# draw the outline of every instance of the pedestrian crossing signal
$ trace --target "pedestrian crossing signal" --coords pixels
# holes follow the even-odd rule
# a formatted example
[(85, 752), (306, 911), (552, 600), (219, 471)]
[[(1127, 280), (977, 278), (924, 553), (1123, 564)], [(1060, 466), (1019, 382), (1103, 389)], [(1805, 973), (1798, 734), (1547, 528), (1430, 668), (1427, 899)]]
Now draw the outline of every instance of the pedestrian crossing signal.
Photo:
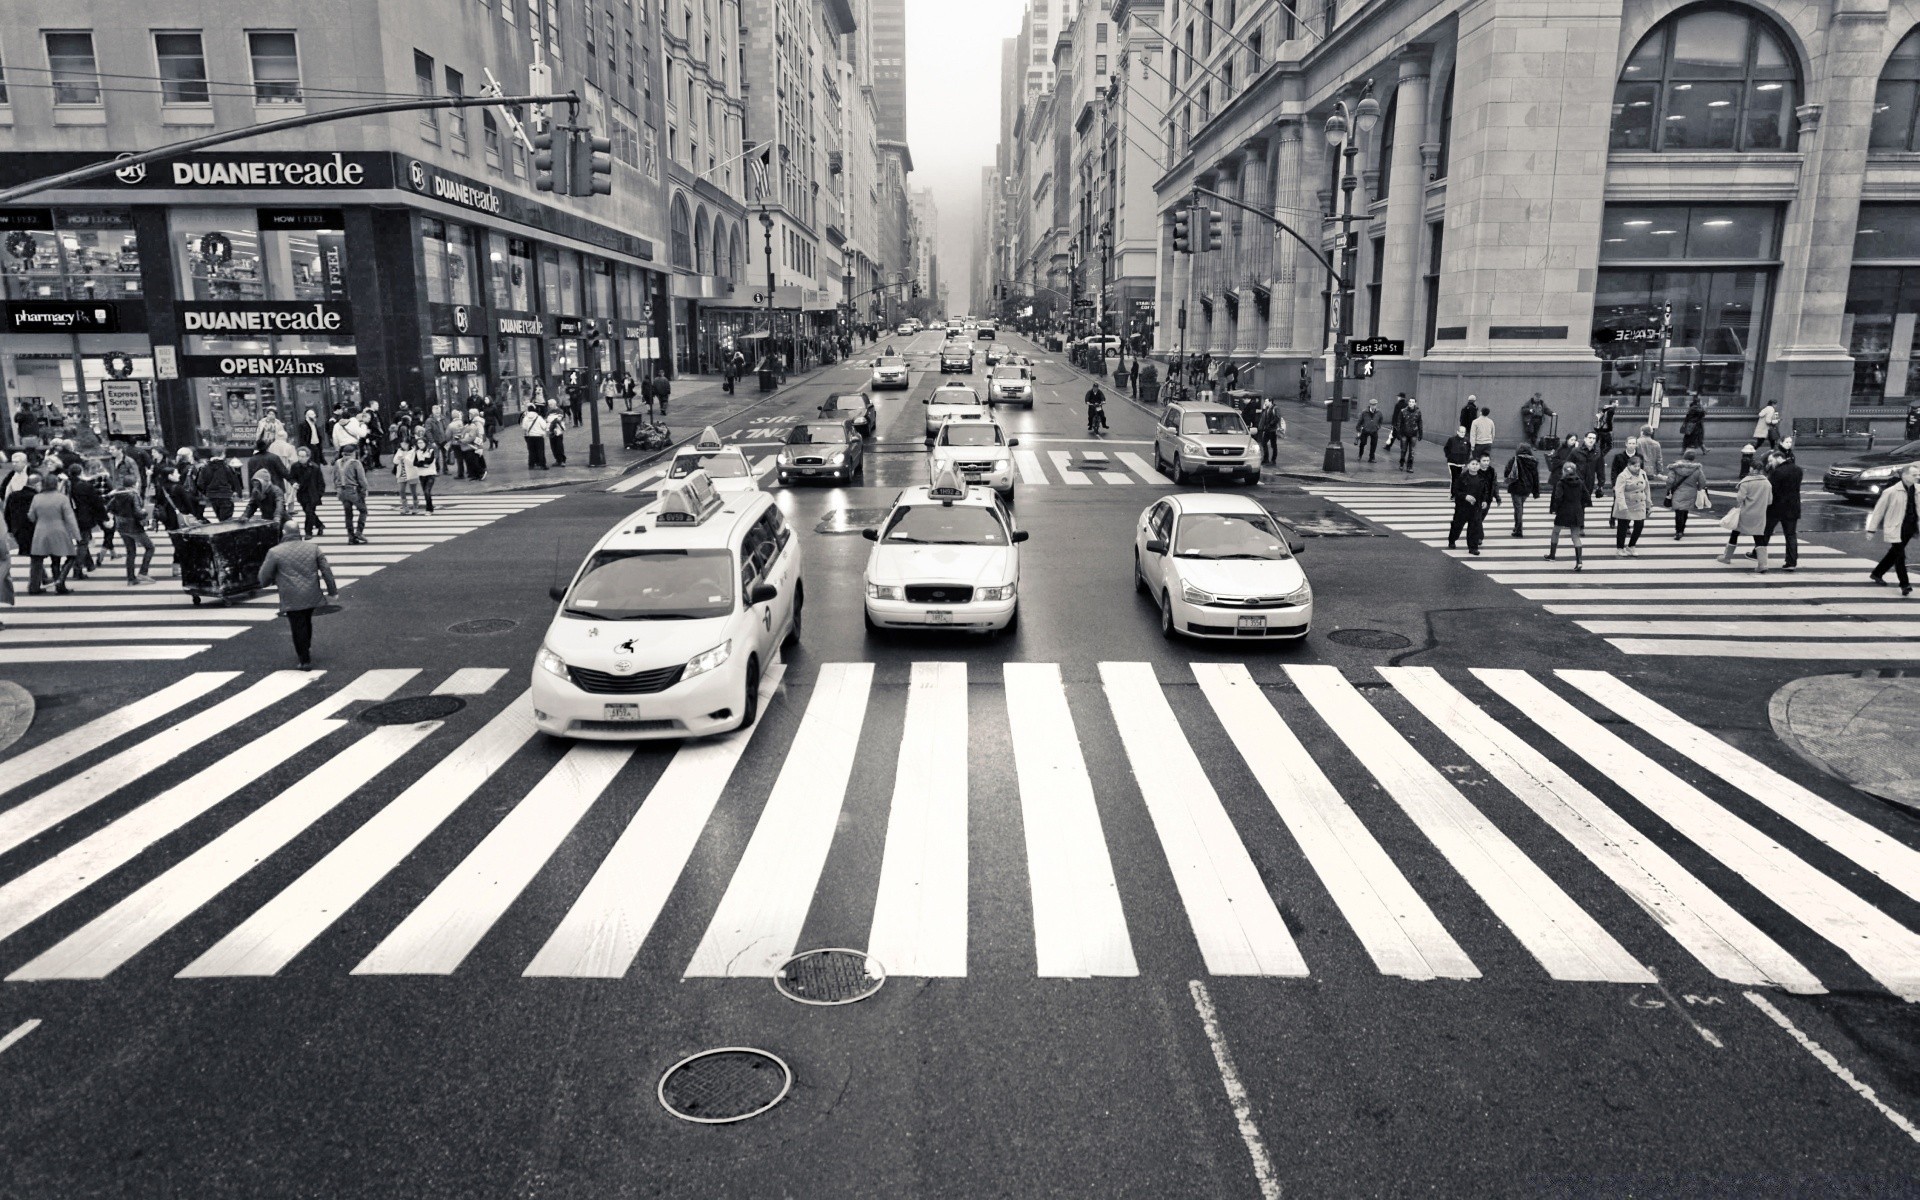
[(1349, 360), (1349, 378), (1360, 379), (1374, 377), (1374, 361), (1369, 358), (1355, 358)]
[(611, 149), (611, 139), (593, 135), (589, 129), (575, 129), (570, 165), (572, 177), (570, 194), (581, 196), (606, 195), (613, 191)]

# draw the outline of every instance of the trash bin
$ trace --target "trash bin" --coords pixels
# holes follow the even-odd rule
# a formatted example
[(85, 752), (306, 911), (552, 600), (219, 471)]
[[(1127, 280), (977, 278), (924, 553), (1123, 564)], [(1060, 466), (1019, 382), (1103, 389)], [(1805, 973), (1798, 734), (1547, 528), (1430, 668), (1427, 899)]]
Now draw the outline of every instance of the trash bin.
[(641, 431), (647, 422), (645, 413), (622, 412), (621, 417), (622, 448), (631, 450), (640, 448)]
[(771, 392), (777, 389), (778, 383), (776, 373), (770, 369), (763, 369), (758, 372), (759, 384), (759, 391), (764, 392)]
[(278, 523), (260, 520), (244, 520), (185, 527), (170, 532), (183, 588), (197, 605), (209, 597), (225, 604), (261, 591), (258, 576), (268, 550), (280, 542), (281, 530)]

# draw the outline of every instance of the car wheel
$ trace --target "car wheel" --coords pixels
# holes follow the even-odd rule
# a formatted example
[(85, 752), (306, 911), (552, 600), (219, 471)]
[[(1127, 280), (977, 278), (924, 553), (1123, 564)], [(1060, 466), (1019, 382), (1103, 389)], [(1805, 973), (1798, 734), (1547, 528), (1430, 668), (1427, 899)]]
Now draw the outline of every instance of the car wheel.
[(1163, 459), (1157, 440), (1153, 452), (1153, 464), (1155, 471), (1164, 475), (1166, 471), (1164, 457)]
[(801, 641), (805, 598), (804, 587), (796, 584), (794, 605), (788, 632), (782, 643), (783, 647), (794, 647)]
[(1171, 642), (1176, 638), (1177, 630), (1173, 619), (1170, 596), (1167, 592), (1163, 591), (1161, 595), (1160, 606), (1160, 629), (1163, 637)]
[(741, 711), (743, 715), (735, 730), (745, 730), (751, 727), (757, 718), (759, 701), (760, 669), (757, 657), (750, 657), (746, 673), (745, 688)]
[(1150, 590), (1143, 573), (1142, 566), (1138, 550), (1134, 553), (1133, 569), (1135, 590), (1138, 594), (1148, 595)]
[(1172, 463), (1172, 478), (1176, 484), (1184, 486), (1188, 481), (1188, 476), (1180, 455), (1176, 453)]

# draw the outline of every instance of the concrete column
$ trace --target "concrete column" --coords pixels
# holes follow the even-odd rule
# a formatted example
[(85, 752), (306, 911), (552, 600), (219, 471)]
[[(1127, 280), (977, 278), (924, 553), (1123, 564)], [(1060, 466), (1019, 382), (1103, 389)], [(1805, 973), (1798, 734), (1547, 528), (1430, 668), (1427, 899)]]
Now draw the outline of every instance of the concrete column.
[(1414, 358), (1422, 338), (1419, 311), (1424, 263), (1424, 209), (1427, 172), (1423, 157), (1428, 111), (1431, 47), (1413, 44), (1400, 52), (1395, 108), (1396, 117), (1386, 216), (1379, 336), (1406, 341), (1409, 357), (1377, 359), (1374, 389), (1386, 394), (1415, 389), (1417, 370)]
[[(1299, 185), (1295, 206), (1285, 218), (1314, 246), (1323, 248), (1327, 213), (1334, 210), (1323, 206), (1322, 196), (1329, 177), (1329, 156), (1337, 152), (1325, 142), (1322, 120), (1309, 117), (1302, 124)], [(1325, 293), (1331, 284), (1323, 266), (1302, 248), (1297, 263), (1292, 343), (1297, 353), (1311, 361), (1316, 396), (1322, 396), (1324, 371), (1319, 360), (1327, 343)], [(1329, 203), (1337, 205), (1340, 197), (1336, 190)]]
[[(1243, 210), (1234, 210), (1229, 219), (1230, 226), (1239, 230), (1233, 240), (1237, 250), (1236, 283), (1239, 289), (1240, 317), (1235, 330), (1233, 353), (1237, 359), (1252, 359), (1265, 348), (1267, 336), (1254, 291), (1254, 284), (1264, 283), (1272, 231), (1268, 222)], [(1267, 211), (1271, 202), (1268, 183), (1269, 166), (1266, 136), (1251, 137), (1243, 146), (1240, 199), (1255, 208)]]
[[(1300, 259), (1305, 255), (1291, 237), (1277, 233), (1273, 248), (1268, 342), (1265, 353), (1270, 358), (1287, 358), (1298, 354), (1294, 341), (1294, 318)], [(1299, 208), (1305, 188), (1301, 167), (1302, 122), (1296, 118), (1281, 121), (1275, 126), (1272, 140), (1275, 165), (1273, 211), (1277, 219), (1310, 237), (1313, 233), (1302, 228)]]

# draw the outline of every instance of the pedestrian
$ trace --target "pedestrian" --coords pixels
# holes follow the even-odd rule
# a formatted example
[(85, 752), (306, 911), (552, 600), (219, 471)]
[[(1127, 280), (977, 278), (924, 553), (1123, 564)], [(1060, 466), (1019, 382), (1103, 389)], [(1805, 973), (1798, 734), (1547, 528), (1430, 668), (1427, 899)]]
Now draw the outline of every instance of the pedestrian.
[(1356, 420), (1357, 437), (1356, 462), (1364, 455), (1366, 461), (1371, 462), (1375, 461), (1383, 418), (1378, 408), (1377, 399), (1369, 399), (1366, 408)]
[(1651, 500), (1651, 485), (1641, 457), (1636, 454), (1629, 459), (1625, 469), (1615, 481), (1612, 514), (1615, 531), (1617, 557), (1637, 557), (1637, 545), (1650, 514)]
[(1471, 457), (1471, 447), (1466, 436), (1468, 429), (1463, 425), (1456, 428), (1456, 433), (1443, 444), (1443, 456), (1449, 467), (1451, 481), (1456, 488), (1461, 474)]
[(441, 468), (441, 451), (437, 444), (423, 439), (418, 442), (413, 452), (411, 473), (418, 486), (424, 501), (426, 513), (434, 513), (433, 488)]
[(1462, 529), (1466, 532), (1469, 554), (1479, 556), (1484, 536), (1484, 520), (1491, 506), (1497, 502), (1498, 494), (1490, 459), (1476, 457), (1467, 461), (1455, 482), (1454, 496), (1455, 506), (1448, 537), (1448, 549), (1455, 549)]
[(547, 470), (546, 451), (548, 427), (547, 422), (538, 405), (530, 405), (522, 415), (521, 426), (526, 444), (529, 470)]
[(316, 512), (325, 495), (325, 472), (321, 465), (314, 461), (313, 449), (303, 445), (296, 452), (296, 461), (292, 471), (295, 498), (303, 513), (303, 531), (308, 537), (324, 535), (326, 528)]
[(1464, 429), (1470, 429), (1474, 421), (1478, 419), (1481, 409), (1476, 396), (1470, 394), (1461, 410), (1457, 424)]
[(553, 465), (563, 467), (567, 464), (564, 436), (565, 430), (564, 421), (557, 412), (551, 412), (547, 426), (547, 437)]
[(1916, 520), (1920, 515), (1920, 499), (1915, 492), (1920, 483), (1920, 466), (1909, 464), (1904, 470), (1898, 483), (1884, 489), (1866, 523), (1866, 532), (1879, 534), (1881, 542), (1887, 546), (1886, 553), (1868, 575), (1872, 583), (1884, 585), (1888, 569), (1894, 570), (1903, 596), (1911, 595), (1912, 591), (1906, 559), (1906, 545), (1916, 534)]
[(1555, 479), (1549, 503), (1554, 519), (1549, 549), (1544, 558), (1555, 561), (1563, 529), (1569, 536), (1573, 547), (1575, 572), (1582, 571), (1582, 535), (1586, 508), (1591, 494), (1578, 463), (1570, 460), (1563, 464)]
[(462, 449), (466, 428), (466, 417), (462, 410), (455, 406), (449, 415), (445, 432), (445, 440), (441, 445), (443, 470), (452, 470), (455, 479), (464, 479), (466, 475), (466, 458)]
[(664, 420), (668, 414), (671, 391), (671, 384), (665, 371), (661, 371), (655, 375), (652, 381), (650, 408), (657, 403), (660, 418)]
[[(279, 612), (287, 618), (300, 670), (311, 670), (312, 623), (315, 612), (327, 597), (337, 598), (339, 590), (327, 558), (317, 545), (306, 540), (302, 532), (290, 526), (284, 532), (282, 541), (269, 550), (259, 570), (258, 581), (263, 588), (277, 588)], [(325, 598), (321, 589), (324, 581)]]
[(1397, 393), (1394, 405), (1387, 419), (1387, 425), (1389, 433), (1389, 448), (1391, 448), (1393, 431), (1398, 427), (1400, 419), (1408, 404), (1408, 395), (1404, 391)]
[(368, 428), (360, 413), (346, 413), (336, 421), (332, 433), (332, 437), (336, 458), (350, 449), (357, 454), (361, 440), (368, 436)]
[(1779, 427), (1781, 418), (1778, 408), (1769, 402), (1757, 414), (1751, 440), (1757, 445), (1763, 441), (1770, 446), (1777, 447), (1780, 441)]
[[(370, 404), (363, 409), (359, 423), (362, 428), (357, 440), (366, 458), (365, 464), (369, 470), (380, 470), (381, 447), (386, 439), (387, 431), (385, 424), (376, 407)], [(402, 409), (403, 417), (406, 411), (404, 405)]]
[(436, 408), (429, 411), (420, 426), (415, 429), (415, 446), (416, 452), (422, 445), (437, 448), (443, 446), (447, 439), (445, 421), (441, 418), (440, 411)]
[[(257, 443), (254, 454), (247, 459), (242, 478), (251, 481), (256, 473), (263, 470), (267, 472), (275, 486), (290, 492), (291, 482), (289, 462), (271, 449), (271, 443)], [(289, 446), (288, 460), (293, 456)]]
[[(68, 595), (67, 582), (73, 568), (80, 540), (80, 529), (70, 497), (56, 486), (31, 485), (36, 493), (30, 505), (28, 516), (33, 532), (28, 552), (30, 556), (29, 595), (44, 595), (50, 578), (54, 593)], [(46, 568), (47, 558), (52, 559), (50, 576)]]
[(468, 413), (461, 441), (456, 447), (456, 452), (461, 455), (467, 477), (475, 481), (485, 480), (487, 472), (487, 452), (485, 427), (481, 409), (473, 408)]
[(488, 450), (495, 450), (499, 449), (498, 432), (505, 422), (504, 410), (499, 399), (496, 398), (488, 401), (484, 408), (485, 420), (485, 433)]
[(1505, 469), (1505, 481), (1513, 513), (1512, 537), (1519, 538), (1524, 536), (1523, 512), (1526, 501), (1540, 495), (1540, 464), (1530, 441), (1521, 441)]
[(1731, 563), (1740, 535), (1745, 534), (1752, 539), (1756, 551), (1755, 568), (1757, 573), (1765, 573), (1768, 562), (1766, 524), (1766, 513), (1772, 498), (1770, 485), (1764, 473), (1757, 470), (1740, 479), (1734, 508), (1720, 523), (1731, 532), (1719, 560), (1723, 563)]
[(1414, 469), (1416, 448), (1424, 436), (1424, 422), (1416, 398), (1409, 396), (1406, 400), (1406, 405), (1394, 422), (1391, 438), (1400, 445), (1399, 466), (1409, 473)]
[(1521, 410), (1520, 419), (1525, 439), (1530, 446), (1538, 446), (1540, 437), (1553, 415), (1552, 409), (1545, 404), (1539, 392), (1535, 392)]
[(1590, 432), (1576, 449), (1574, 459), (1578, 463), (1591, 495), (1597, 500), (1606, 484), (1600, 479), (1603, 473), (1605, 448), (1601, 445), (1598, 435)]
[(619, 380), (616, 373), (610, 371), (603, 374), (600, 391), (608, 413), (614, 410), (615, 401), (620, 395), (621, 390)]
[(112, 521), (106, 510), (105, 493), (94, 479), (87, 475), (84, 466), (77, 464), (67, 471), (68, 494), (77, 519), (80, 535), (76, 564), (70, 576), (77, 580), (84, 579), (99, 566), (90, 546), (94, 530), (104, 530), (102, 559), (112, 559)]
[(1798, 555), (1797, 523), (1801, 515), (1801, 489), (1803, 473), (1791, 452), (1794, 439), (1788, 438), (1782, 442), (1780, 451), (1774, 455), (1765, 473), (1772, 493), (1765, 519), (1764, 538), (1770, 543), (1776, 527), (1782, 531), (1784, 543), (1782, 571), (1796, 572)]
[(358, 447), (350, 444), (336, 459), (336, 491), (342, 508), (343, 520), (349, 544), (365, 544), (369, 541), (364, 535), (368, 514), (367, 496), (370, 490), (370, 480)]
[(1630, 437), (1622, 450), (1615, 453), (1608, 465), (1607, 482), (1609, 487), (1616, 483), (1621, 475), (1625, 472), (1631, 460), (1639, 455), (1640, 443), (1638, 437)]
[(254, 471), (250, 480), (247, 505), (242, 515), (242, 520), (251, 520), (257, 512), (261, 519), (279, 525), (285, 525), (287, 518), (285, 493), (265, 469)]
[(736, 371), (731, 356), (723, 353), (722, 369), (723, 383), (723, 391), (730, 395), (734, 393), (735, 389)]
[(270, 445), (275, 442), (288, 440), (287, 430), (278, 415), (276, 408), (270, 405), (265, 410), (256, 427), (254, 441), (262, 445)]
[(393, 454), (392, 472), (398, 484), (400, 515), (415, 515), (419, 509), (419, 485), (415, 465), (415, 442), (411, 432), (402, 429)]
[(1468, 425), (1468, 436), (1472, 458), (1490, 457), (1495, 436), (1495, 424), (1491, 417), (1490, 408), (1482, 406), (1475, 417)]
[(1599, 449), (1599, 456), (1603, 458), (1612, 448), (1618, 401), (1611, 397), (1604, 399), (1595, 416), (1592, 432)]
[(1665, 500), (1674, 513), (1674, 540), (1683, 539), (1689, 518), (1696, 511), (1711, 512), (1712, 504), (1698, 448), (1690, 447), (1683, 452), (1682, 459), (1675, 463), (1668, 475)]
[(31, 505), (40, 488), (40, 477), (32, 472), (23, 472), (10, 477), (5, 494), (4, 505), (0, 512), (4, 517), (5, 531), (10, 534), (20, 553), (30, 555), (33, 538), (33, 523), (29, 514)]
[(1311, 386), (1309, 369), (1303, 364), (1299, 370), (1298, 383), (1299, 401), (1304, 404), (1311, 402)]
[(572, 426), (578, 429), (582, 424), (582, 410), (586, 399), (587, 389), (584, 373), (578, 367), (568, 371), (565, 377), (564, 388)]
[(1738, 479), (1744, 479), (1754, 470), (1756, 451), (1755, 444), (1750, 443), (1742, 447), (1739, 462)]
[(1267, 400), (1259, 415), (1259, 424), (1257, 428), (1258, 441), (1261, 448), (1263, 465), (1277, 463), (1279, 440), (1284, 431), (1285, 422), (1275, 401)]
[[(147, 505), (136, 487), (115, 487), (107, 496), (106, 507), (112, 521), (112, 530), (119, 539), (124, 553), (127, 584), (131, 586), (153, 584), (150, 569), (155, 547), (145, 528)], [(144, 548), (144, 555), (136, 572), (135, 547)]]
[(1689, 397), (1689, 406), (1682, 420), (1680, 428), (1683, 453), (1687, 448), (1704, 449), (1706, 413), (1697, 394)]
[(310, 407), (303, 410), (295, 431), (295, 441), (296, 449), (303, 447), (309, 450), (311, 459), (317, 462), (324, 462), (324, 442), (320, 425), (320, 419), (316, 409)]
[(1663, 446), (1657, 438), (1657, 430), (1651, 425), (1644, 425), (1638, 432), (1638, 452), (1652, 485), (1658, 486), (1663, 484), (1667, 469)]

